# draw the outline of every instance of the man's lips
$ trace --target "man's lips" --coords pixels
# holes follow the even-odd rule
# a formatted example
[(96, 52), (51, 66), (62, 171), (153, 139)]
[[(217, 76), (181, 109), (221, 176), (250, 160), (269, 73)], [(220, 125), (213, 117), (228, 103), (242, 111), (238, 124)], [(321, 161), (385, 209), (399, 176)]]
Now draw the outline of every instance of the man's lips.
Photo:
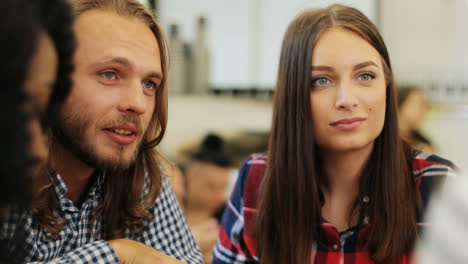
[(139, 131), (136, 125), (132, 124), (125, 124), (121, 125), (105, 128), (102, 130), (114, 141), (119, 144), (121, 144), (125, 145), (133, 143), (137, 137), (139, 133)]
[(334, 127), (340, 130), (346, 131), (350, 131), (356, 128), (363, 122), (367, 120), (366, 118), (359, 117), (355, 117), (353, 118), (349, 118), (343, 119), (330, 123), (330, 126)]

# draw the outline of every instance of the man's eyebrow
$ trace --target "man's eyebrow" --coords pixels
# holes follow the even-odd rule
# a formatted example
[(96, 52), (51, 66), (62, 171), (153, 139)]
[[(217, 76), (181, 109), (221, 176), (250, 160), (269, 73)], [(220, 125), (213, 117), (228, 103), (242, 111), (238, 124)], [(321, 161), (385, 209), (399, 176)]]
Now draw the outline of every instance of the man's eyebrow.
[(128, 59), (120, 57), (113, 57), (115, 58), (106, 59), (95, 63), (92, 65), (102, 65), (111, 63), (112, 64), (119, 64), (125, 67), (126, 68), (133, 68), (133, 65)]
[[(98, 65), (99, 65), (111, 63), (119, 64), (127, 68), (133, 69), (133, 65), (128, 59), (121, 57), (116, 57), (96, 63)], [(162, 73), (161, 73), (153, 71), (146, 75), (150, 78), (154, 78), (162, 80), (163, 78)]]
[(162, 74), (157, 72), (151, 72), (148, 76), (148, 77), (153, 78), (155, 78), (161, 80), (163, 79)]

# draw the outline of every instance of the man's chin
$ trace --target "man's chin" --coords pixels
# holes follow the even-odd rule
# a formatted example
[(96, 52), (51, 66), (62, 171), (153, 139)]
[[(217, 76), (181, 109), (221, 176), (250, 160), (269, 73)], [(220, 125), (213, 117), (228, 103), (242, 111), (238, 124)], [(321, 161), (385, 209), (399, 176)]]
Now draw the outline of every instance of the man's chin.
[(130, 153), (122, 153), (122, 155), (120, 155), (117, 151), (117, 155), (115, 152), (110, 154), (109, 153), (105, 154), (96, 155), (95, 159), (99, 169), (104, 169), (123, 170), (127, 169), (133, 164), (134, 164), (136, 158), (136, 154)]

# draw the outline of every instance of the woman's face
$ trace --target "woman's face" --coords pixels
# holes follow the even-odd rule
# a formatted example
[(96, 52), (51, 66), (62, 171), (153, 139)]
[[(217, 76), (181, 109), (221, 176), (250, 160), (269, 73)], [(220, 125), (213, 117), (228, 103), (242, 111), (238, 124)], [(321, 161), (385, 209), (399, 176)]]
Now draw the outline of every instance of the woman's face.
[(321, 150), (336, 152), (351, 151), (366, 148), (371, 149), (374, 141), (381, 132), (384, 124), (386, 104), (386, 81), (380, 54), (365, 40), (355, 33), (339, 27), (334, 27), (324, 32), (318, 40), (313, 51), (311, 76), (312, 80), (312, 89), (310, 95), (313, 124), (313, 131), (316, 143)]
[(44, 162), (46, 161), (48, 154), (45, 143), (45, 139), (41, 125), (41, 118), (48, 105), (50, 96), (56, 79), (58, 62), (58, 56), (54, 45), (50, 37), (45, 33), (41, 33), (38, 39), (38, 45), (35, 52), (32, 57), (24, 85), (26, 91), (27, 97), (25, 105), (25, 111), (29, 114), (30, 118), (26, 126), (31, 139), (29, 149), (28, 149), (31, 156), (36, 162), (33, 169), (34, 170)]
[(427, 104), (425, 96), (422, 91), (418, 90), (414, 90), (408, 95), (406, 99), (401, 105), (399, 111), (400, 115), (399, 117), (404, 124), (411, 129), (416, 129), (420, 126), (426, 112), (427, 108)]

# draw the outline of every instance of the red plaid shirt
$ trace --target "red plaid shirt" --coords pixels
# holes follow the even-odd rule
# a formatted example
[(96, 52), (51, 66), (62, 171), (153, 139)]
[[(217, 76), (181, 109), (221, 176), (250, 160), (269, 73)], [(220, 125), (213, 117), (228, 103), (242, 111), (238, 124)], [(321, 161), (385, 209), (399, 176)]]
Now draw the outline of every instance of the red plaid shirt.
[[(213, 264), (234, 263), (258, 263), (258, 258), (256, 254), (256, 240), (252, 235), (254, 226), (252, 220), (256, 212), (257, 196), (259, 186), (262, 179), (267, 161), (267, 155), (254, 155), (245, 161), (239, 171), (239, 176), (223, 216), (218, 241), (213, 251), (214, 257)], [(374, 263), (371, 259), (368, 251), (363, 247), (370, 227), (367, 216), (363, 215), (358, 225), (343, 232), (338, 232), (333, 225), (324, 221), (321, 224), (322, 234), (320, 239), (324, 243), (315, 243), (312, 247), (312, 258), (311, 263), (324, 264), (344, 263), (351, 264), (357, 263), (361, 264)], [(435, 155), (420, 152), (415, 158), (413, 164), (413, 171), (417, 185), (421, 193), (424, 206), (428, 203), (429, 197), (434, 186), (446, 177), (454, 174), (454, 164)], [(410, 263), (411, 251), (401, 256), (399, 263)], [(420, 228), (426, 225), (419, 218), (416, 225)]]

